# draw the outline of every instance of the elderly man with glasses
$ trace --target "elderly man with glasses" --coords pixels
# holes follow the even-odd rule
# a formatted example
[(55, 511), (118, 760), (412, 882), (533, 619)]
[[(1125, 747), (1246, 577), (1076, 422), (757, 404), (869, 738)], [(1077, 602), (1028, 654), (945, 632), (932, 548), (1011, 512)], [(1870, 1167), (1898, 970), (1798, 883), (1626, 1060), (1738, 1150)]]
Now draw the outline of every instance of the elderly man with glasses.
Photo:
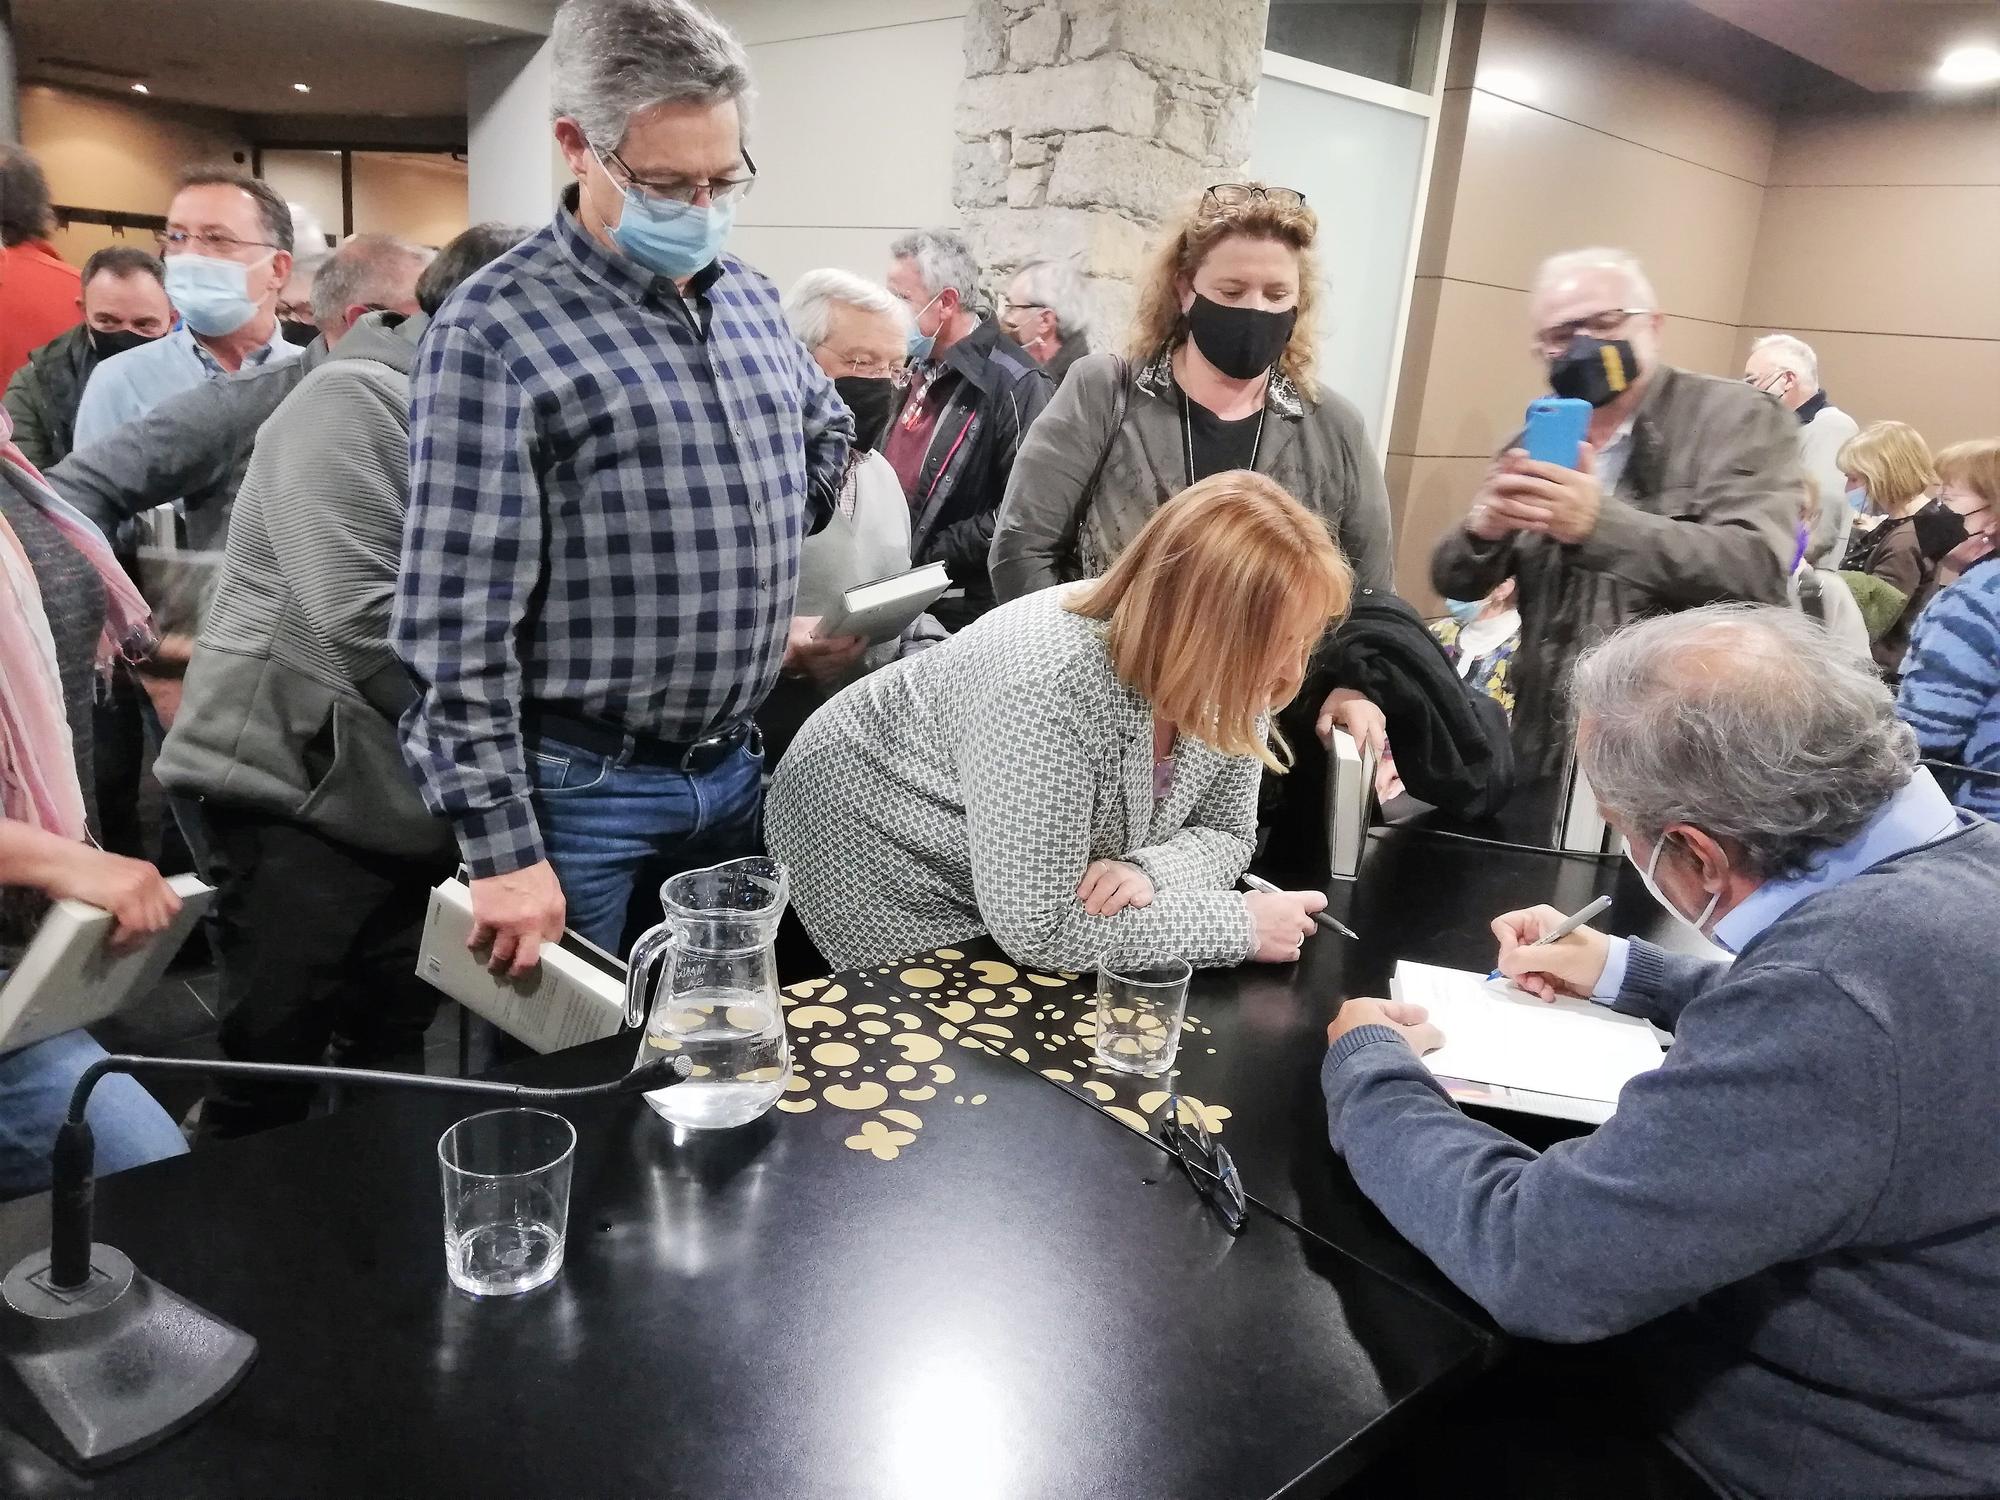
[(748, 60), (729, 32), (682, 0), (567, 0), (552, 25), (554, 132), (574, 180), (551, 224), (470, 277), (434, 317), (412, 374), (411, 497), (391, 642), (418, 682), (419, 698), (403, 719), (404, 750), (432, 811), (449, 819), (472, 877), (473, 939), (497, 968), (525, 974), (566, 923), (598, 946), (619, 949), (629, 906), (655, 920), (660, 877), (756, 851), (763, 756), (753, 717), (784, 663), (803, 539), (832, 513), (854, 425), (831, 380), (788, 329), (776, 287), (723, 249), (756, 170), (744, 143)]
[(165, 290), (181, 321), (168, 336), (103, 360), (89, 378), (76, 416), (73, 447), (85, 450), (166, 399), (224, 375), (296, 359), (302, 351), (284, 339), (274, 308), (292, 268), (294, 233), (289, 207), (266, 183), (226, 168), (199, 168), (184, 174), (168, 209), (168, 227), (158, 235), (165, 271)]
[[(1510, 1372), (1467, 1405), (1465, 1419), (1386, 1494), (1792, 1496), (1828, 1500), (1994, 1495), (2000, 1449), (2000, 1146), (2000, 1008), (1993, 1003), (2000, 829), (1946, 800), (1871, 665), (1795, 610), (1737, 605), (1681, 613), (1633, 624), (1584, 656), (1573, 671), (1580, 757), (1601, 809), (1659, 904), (1704, 940), (1702, 955), (1583, 930), (1544, 944), (1562, 913), (1542, 906), (1497, 917), (1498, 969), (1532, 995), (1608, 1007), (1674, 1033), (1665, 1063), (1628, 1081), (1602, 1127), (1539, 1153), (1456, 1108), (1418, 1057), (1441, 1040), (1420, 1007), (1360, 999), (1342, 1005), (1322, 1068), (1333, 1146), (1385, 1216), (1512, 1334), (1589, 1351), (1524, 1350)], [(1594, 1484), (1556, 1483), (1594, 1452)]]
[(1517, 699), (1513, 730), (1517, 760), (1530, 775), (1558, 772), (1568, 752), (1565, 675), (1577, 653), (1632, 619), (1723, 601), (1782, 603), (1795, 554), (1804, 483), (1795, 428), (1783, 409), (1740, 383), (1675, 369), (1662, 358), (1663, 314), (1641, 265), (1622, 251), (1598, 248), (1558, 254), (1542, 264), (1529, 301), (1533, 349), (1554, 394), (1591, 404), (1587, 436), (1573, 464), (1538, 462), (1511, 441), (1489, 469), (1464, 521), (1438, 544), (1432, 560), (1432, 584), (1449, 599), (1481, 599), (1506, 578), (1515, 578), (1523, 631), (1513, 667)]

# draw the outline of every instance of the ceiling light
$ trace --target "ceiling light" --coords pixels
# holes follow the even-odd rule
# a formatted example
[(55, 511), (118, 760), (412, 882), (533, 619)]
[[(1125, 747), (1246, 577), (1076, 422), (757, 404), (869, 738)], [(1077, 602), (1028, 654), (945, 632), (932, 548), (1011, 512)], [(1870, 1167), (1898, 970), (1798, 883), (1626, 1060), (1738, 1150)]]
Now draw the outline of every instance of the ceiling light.
[(295, 83), (291, 85), (293, 90), (302, 94), (309, 94), (311, 91), (311, 86), (304, 83)]
[(1959, 47), (1946, 54), (1938, 66), (1935, 76), (1939, 83), (1950, 85), (1978, 85), (2000, 82), (2000, 49), (1984, 45), (1969, 45)]
[(130, 86), (131, 91), (143, 95), (150, 93), (149, 87), (143, 83), (135, 83)]

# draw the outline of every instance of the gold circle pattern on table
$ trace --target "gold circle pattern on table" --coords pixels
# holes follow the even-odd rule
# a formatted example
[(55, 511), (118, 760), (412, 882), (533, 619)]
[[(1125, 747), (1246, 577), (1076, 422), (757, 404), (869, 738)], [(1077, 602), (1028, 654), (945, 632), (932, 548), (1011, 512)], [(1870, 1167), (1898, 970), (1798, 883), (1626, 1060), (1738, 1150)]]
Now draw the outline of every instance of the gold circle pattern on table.
[[(782, 992), (796, 1070), (776, 1108), (790, 1115), (815, 1115), (852, 1150), (886, 1163), (921, 1145), (924, 1118), (912, 1105), (972, 1107), (985, 1103), (986, 1094), (946, 1093), (958, 1075), (947, 1059), (950, 1044), (980, 1050), (1026, 1064), (1141, 1134), (1152, 1130), (1169, 1097), (1161, 1081), (1094, 1068), (1092, 1050), (1096, 1028), (1094, 982), (1072, 973), (1026, 973), (1001, 960), (966, 961), (960, 950), (941, 949), (899, 968), (883, 969), (848, 986), (818, 978)], [(1182, 1094), (1183, 1119), (1196, 1114), (1213, 1135), (1221, 1132), (1232, 1111)], [(1212, 1033), (1195, 1015), (1184, 1019), (1183, 1048)]]

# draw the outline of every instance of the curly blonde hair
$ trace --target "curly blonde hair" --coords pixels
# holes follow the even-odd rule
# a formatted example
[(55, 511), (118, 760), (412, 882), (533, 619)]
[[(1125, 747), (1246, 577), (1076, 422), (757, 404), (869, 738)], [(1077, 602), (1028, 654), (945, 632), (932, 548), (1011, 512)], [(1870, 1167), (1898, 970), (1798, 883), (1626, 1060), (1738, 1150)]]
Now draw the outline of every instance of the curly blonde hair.
[(1298, 318), (1278, 368), (1308, 400), (1317, 396), (1313, 375), (1316, 358), (1318, 271), (1313, 249), (1318, 227), (1317, 215), (1303, 203), (1280, 203), (1257, 195), (1234, 205), (1219, 204), (1205, 192), (1172, 223), (1151, 258), (1143, 279), (1129, 343), (1129, 355), (1141, 363), (1177, 346), (1185, 338), (1179, 282), (1192, 277), (1218, 243), (1233, 236), (1273, 240), (1290, 247), (1295, 253), (1299, 272)]

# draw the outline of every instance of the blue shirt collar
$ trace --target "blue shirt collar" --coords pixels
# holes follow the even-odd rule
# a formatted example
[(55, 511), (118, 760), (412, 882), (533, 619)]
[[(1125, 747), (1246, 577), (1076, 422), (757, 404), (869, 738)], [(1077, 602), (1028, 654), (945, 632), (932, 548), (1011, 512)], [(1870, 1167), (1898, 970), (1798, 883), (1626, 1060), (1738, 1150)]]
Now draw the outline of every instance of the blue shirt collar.
[[(183, 320), (174, 331), (174, 336), (181, 338), (207, 376), (212, 378), (225, 377), (230, 374), (200, 342)], [(282, 326), (274, 322), (272, 333), (265, 343), (247, 352), (238, 370), (244, 371), (261, 366), (269, 360), (280, 345), (284, 344)]]
[(1788, 912), (1816, 893), (1838, 885), (1889, 859), (1941, 839), (1978, 820), (1955, 809), (1926, 768), (1919, 767), (1911, 778), (1849, 842), (1822, 854), (1804, 874), (1766, 882), (1718, 922), (1712, 932), (1713, 941), (1733, 955)]

